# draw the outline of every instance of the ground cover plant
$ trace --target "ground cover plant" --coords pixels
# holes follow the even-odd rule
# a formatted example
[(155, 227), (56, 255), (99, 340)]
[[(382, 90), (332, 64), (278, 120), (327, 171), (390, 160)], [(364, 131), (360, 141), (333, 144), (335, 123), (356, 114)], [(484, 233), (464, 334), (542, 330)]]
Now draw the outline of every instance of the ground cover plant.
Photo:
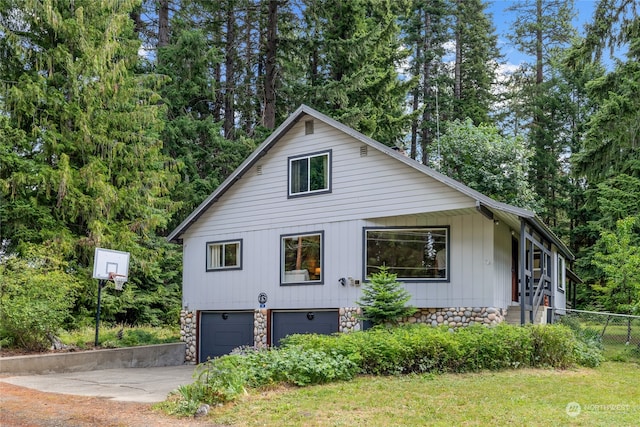
[(578, 365), (594, 367), (601, 363), (600, 349), (596, 347), (589, 347), (569, 327), (561, 325), (542, 325), (523, 327), (505, 325), (489, 328), (482, 326), (463, 328), (456, 331), (424, 325), (406, 325), (392, 328), (379, 327), (368, 331), (333, 335), (294, 335), (285, 339), (281, 347), (261, 350), (243, 349), (233, 354), (214, 359), (201, 365), (195, 382), (180, 389), (163, 405), (163, 409), (172, 414), (189, 415), (202, 403), (212, 405), (225, 403), (236, 400), (251, 388), (258, 389), (283, 385), (303, 386), (349, 380), (359, 375), (381, 375), (459, 373), (516, 368), (542, 367), (563, 369)]

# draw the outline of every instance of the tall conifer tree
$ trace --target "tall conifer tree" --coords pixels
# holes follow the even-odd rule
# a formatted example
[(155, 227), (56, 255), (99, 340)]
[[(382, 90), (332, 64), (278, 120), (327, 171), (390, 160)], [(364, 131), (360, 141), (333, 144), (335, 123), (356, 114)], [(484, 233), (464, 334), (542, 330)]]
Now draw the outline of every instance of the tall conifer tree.
[[(3, 82), (1, 113), (6, 117), (5, 129), (17, 138), (18, 146), (6, 147), (12, 141), (2, 140), (4, 154), (11, 151), (11, 158), (21, 166), (9, 169), (2, 163), (0, 185), (4, 198), (2, 240), (7, 242), (7, 250), (21, 252), (31, 245), (46, 244), (55, 249), (60, 256), (73, 261), (72, 268), (84, 279), (91, 264), (95, 246), (131, 251), (129, 291), (118, 302), (123, 308), (132, 302), (136, 288), (156, 289), (167, 284), (159, 275), (159, 262), (168, 262), (174, 255), (155, 234), (165, 228), (174, 208), (169, 196), (178, 176), (172, 170), (172, 161), (163, 155), (159, 137), (163, 124), (163, 108), (159, 105), (158, 82), (152, 75), (137, 74), (140, 44), (133, 30), (134, 22), (129, 15), (139, 2), (122, 0), (60, 2), (52, 0), (1, 0), (0, 5), (0, 78)], [(155, 307), (150, 303), (145, 314), (130, 314), (142, 321), (169, 311), (167, 307)], [(90, 291), (80, 293), (88, 306), (93, 304)], [(85, 279), (85, 284), (92, 290), (95, 285)]]

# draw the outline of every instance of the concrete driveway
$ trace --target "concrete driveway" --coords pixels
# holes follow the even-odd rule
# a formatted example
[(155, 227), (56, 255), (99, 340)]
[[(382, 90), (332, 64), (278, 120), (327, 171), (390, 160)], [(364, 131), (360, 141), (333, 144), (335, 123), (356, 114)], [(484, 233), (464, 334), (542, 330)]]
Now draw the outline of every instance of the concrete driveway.
[(99, 370), (83, 372), (60, 373), (39, 375), (16, 376), (0, 378), (0, 381), (44, 392), (108, 398), (113, 400), (148, 403), (154, 403), (164, 401), (169, 393), (182, 385), (194, 383), (193, 373), (196, 367), (192, 365), (177, 366), (142, 368), (130, 368)]

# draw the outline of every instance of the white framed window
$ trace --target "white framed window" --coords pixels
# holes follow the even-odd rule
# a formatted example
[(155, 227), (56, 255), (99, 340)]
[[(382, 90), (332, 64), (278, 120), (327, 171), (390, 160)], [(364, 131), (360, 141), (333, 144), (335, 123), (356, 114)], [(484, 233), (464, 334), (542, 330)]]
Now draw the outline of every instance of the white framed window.
[(236, 269), (242, 269), (242, 239), (237, 240), (210, 242), (206, 242), (206, 271), (210, 271)]
[(322, 284), (324, 272), (323, 269), (323, 247), (324, 233), (322, 231), (302, 234), (281, 235), (281, 284)]
[(565, 289), (566, 281), (566, 263), (565, 259), (562, 255), (558, 254), (557, 257), (557, 261), (556, 266), (557, 270), (556, 274), (557, 280), (557, 288), (562, 291), (566, 290)]
[(331, 150), (300, 156), (290, 157), (288, 160), (288, 173), (289, 179), (288, 192), (288, 196), (292, 197), (331, 192)]
[(373, 274), (378, 272), (380, 267), (386, 266), (389, 272), (397, 275), (398, 280), (407, 281), (450, 281), (450, 266), (449, 227), (443, 225), (442, 227), (364, 228), (364, 277), (369, 277)]

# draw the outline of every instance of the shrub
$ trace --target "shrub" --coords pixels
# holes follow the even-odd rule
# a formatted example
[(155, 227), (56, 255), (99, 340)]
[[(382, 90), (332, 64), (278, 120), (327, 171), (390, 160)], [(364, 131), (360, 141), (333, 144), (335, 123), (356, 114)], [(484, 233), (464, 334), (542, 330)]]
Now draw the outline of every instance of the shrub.
[(275, 349), (257, 351), (247, 354), (245, 362), (249, 386), (262, 386), (274, 383), (284, 382), (300, 386), (352, 379), (354, 375), (358, 373), (357, 365), (343, 355), (336, 351), (323, 351), (294, 345), (290, 345)]
[(493, 370), (530, 366), (532, 354), (532, 339), (530, 333), (524, 328), (502, 324), (491, 328), (479, 325), (459, 329), (456, 333), (463, 349), (463, 363), (461, 363), (461, 370), (473, 371), (486, 369)]
[(544, 366), (561, 368), (563, 369), (571, 366), (576, 362), (575, 349), (577, 345), (577, 340), (571, 329), (563, 325), (558, 324), (554, 325), (537, 325), (527, 326), (530, 330), (533, 343), (533, 366)]
[(560, 323), (570, 328), (573, 332), (577, 340), (574, 352), (576, 363), (583, 366), (592, 367), (598, 367), (603, 360), (603, 352), (604, 348), (601, 335), (597, 330), (583, 326), (578, 319), (568, 316), (564, 316)]
[(54, 255), (45, 254), (45, 248), (34, 248), (23, 257), (11, 256), (0, 258), (0, 329), (0, 335), (5, 343), (14, 345), (30, 351), (44, 351), (51, 345), (51, 337), (55, 336), (69, 317), (70, 310), (73, 305), (78, 284), (75, 278), (66, 272), (66, 264)]

